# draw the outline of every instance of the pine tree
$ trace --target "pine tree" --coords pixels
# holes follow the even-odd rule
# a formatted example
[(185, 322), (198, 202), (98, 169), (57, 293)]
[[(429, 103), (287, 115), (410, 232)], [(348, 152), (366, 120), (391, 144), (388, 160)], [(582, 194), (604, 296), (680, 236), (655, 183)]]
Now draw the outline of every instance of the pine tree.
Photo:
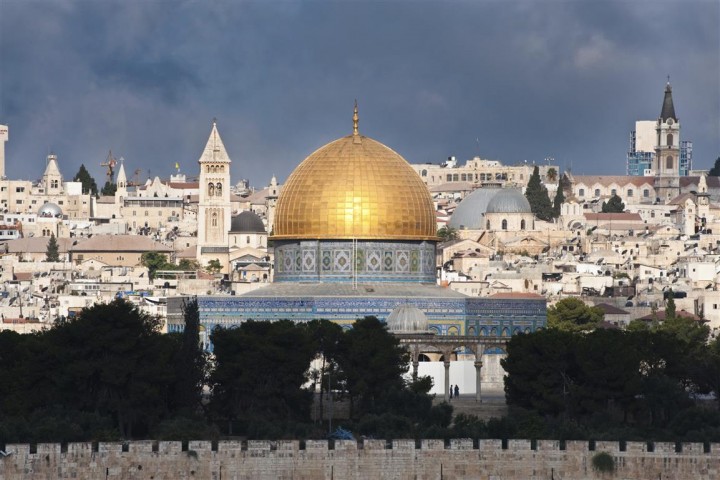
[(711, 168), (708, 174), (710, 176), (720, 176), (720, 155), (715, 161), (713, 168)]
[(82, 183), (82, 187), (83, 193), (89, 193), (92, 195), (97, 195), (98, 191), (97, 185), (93, 177), (89, 173), (82, 163), (79, 170), (73, 179), (73, 181), (80, 182)]
[(538, 166), (535, 166), (533, 173), (531, 176), (526, 189), (525, 196), (530, 204), (532, 213), (538, 218), (542, 220), (548, 221), (553, 218), (553, 207), (548, 195), (548, 192), (545, 186), (541, 183)]
[(620, 213), (624, 212), (625, 208), (624, 204), (619, 196), (615, 194), (607, 202), (603, 202), (602, 207), (602, 213)]
[(59, 247), (55, 235), (51, 234), (50, 238), (47, 244), (46, 255), (46, 262), (59, 262), (60, 260), (59, 251)]
[(101, 191), (101, 195), (106, 196), (114, 196), (117, 190), (117, 184), (112, 182), (107, 181)]

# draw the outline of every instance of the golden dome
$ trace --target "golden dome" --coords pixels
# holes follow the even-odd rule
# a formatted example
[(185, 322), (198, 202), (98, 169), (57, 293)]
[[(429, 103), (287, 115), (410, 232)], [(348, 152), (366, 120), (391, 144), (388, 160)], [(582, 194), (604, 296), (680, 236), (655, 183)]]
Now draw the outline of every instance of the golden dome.
[(426, 186), (405, 159), (388, 147), (370, 138), (355, 134), (334, 141), (320, 148), (305, 159), (292, 173), (283, 187), (279, 197), (275, 217), (273, 239), (384, 239), (407, 240), (436, 240), (436, 221), (433, 201)]

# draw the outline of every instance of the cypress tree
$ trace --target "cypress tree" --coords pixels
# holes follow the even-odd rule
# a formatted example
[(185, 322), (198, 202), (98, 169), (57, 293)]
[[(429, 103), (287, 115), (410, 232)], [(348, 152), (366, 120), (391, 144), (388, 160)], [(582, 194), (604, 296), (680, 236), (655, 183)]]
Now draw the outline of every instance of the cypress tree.
[(51, 233), (51, 236), (47, 244), (46, 255), (46, 262), (59, 262), (60, 260), (59, 251), (59, 247), (55, 235)]
[(563, 188), (562, 181), (558, 181), (558, 186), (555, 197), (553, 203), (553, 218), (558, 218), (561, 213), (561, 206), (565, 199)]
[(553, 207), (549, 198), (547, 188), (541, 183), (538, 166), (535, 166), (526, 189), (525, 196), (530, 204), (532, 213), (538, 218), (542, 220), (548, 221), (553, 218)]
[(73, 179), (73, 181), (80, 182), (82, 183), (82, 187), (83, 193), (89, 193), (92, 195), (97, 195), (98, 191), (97, 185), (93, 177), (89, 173), (82, 163), (79, 170)]

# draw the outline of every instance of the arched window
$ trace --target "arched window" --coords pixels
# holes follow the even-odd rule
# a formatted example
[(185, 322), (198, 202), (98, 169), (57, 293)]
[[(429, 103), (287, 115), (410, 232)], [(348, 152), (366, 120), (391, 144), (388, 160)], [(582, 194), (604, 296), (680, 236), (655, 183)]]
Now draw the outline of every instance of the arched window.
[(503, 219), (502, 222), (501, 226), (502, 230), (507, 230), (507, 228), (508, 224), (506, 219)]
[(667, 146), (669, 146), (669, 147), (673, 146), (673, 135), (671, 134), (667, 134)]
[(216, 212), (212, 213), (212, 217), (211, 224), (213, 227), (217, 227), (218, 225), (218, 216)]
[(599, 197), (600, 195), (600, 189), (595, 189), (594, 194), (595, 197)]
[(427, 175), (427, 170), (423, 169), (421, 172), (421, 176), (424, 177), (428, 176)]
[(616, 189), (612, 189), (611, 192), (611, 196), (613, 196), (617, 195), (617, 191)]
[(644, 189), (643, 192), (643, 197), (648, 198), (650, 195), (650, 193), (648, 189)]
[(222, 196), (222, 184), (218, 182), (216, 185), (216, 195), (218, 196)]
[(666, 169), (673, 169), (673, 157), (671, 156), (667, 156), (666, 159)]
[(250, 236), (247, 236), (246, 239), (246, 243), (249, 244), (250, 242)]
[(457, 174), (453, 174), (453, 181), (459, 181), (459, 175)]
[(210, 196), (210, 197), (214, 196), (214, 192), (215, 188), (213, 183), (211, 181), (208, 185), (208, 196)]
[(526, 223), (524, 219), (522, 219), (520, 224), (520, 228), (521, 230), (525, 230), (526, 228)]
[(580, 188), (578, 193), (580, 197), (584, 197), (585, 193), (585, 189), (581, 188)]
[(490, 230), (491, 228), (490, 220), (487, 220), (486, 225), (486, 230)]
[(633, 191), (632, 189), (628, 189), (627, 193), (627, 197), (633, 197), (634, 192)]

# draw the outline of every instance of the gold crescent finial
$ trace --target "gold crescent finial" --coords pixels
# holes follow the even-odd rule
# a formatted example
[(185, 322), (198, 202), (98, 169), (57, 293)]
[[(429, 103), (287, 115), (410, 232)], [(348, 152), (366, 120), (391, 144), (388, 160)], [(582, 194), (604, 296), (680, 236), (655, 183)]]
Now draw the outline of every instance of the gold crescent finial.
[(358, 110), (357, 100), (355, 100), (354, 110), (353, 119), (353, 135), (357, 136), (359, 134), (358, 131), (358, 125), (359, 121)]

